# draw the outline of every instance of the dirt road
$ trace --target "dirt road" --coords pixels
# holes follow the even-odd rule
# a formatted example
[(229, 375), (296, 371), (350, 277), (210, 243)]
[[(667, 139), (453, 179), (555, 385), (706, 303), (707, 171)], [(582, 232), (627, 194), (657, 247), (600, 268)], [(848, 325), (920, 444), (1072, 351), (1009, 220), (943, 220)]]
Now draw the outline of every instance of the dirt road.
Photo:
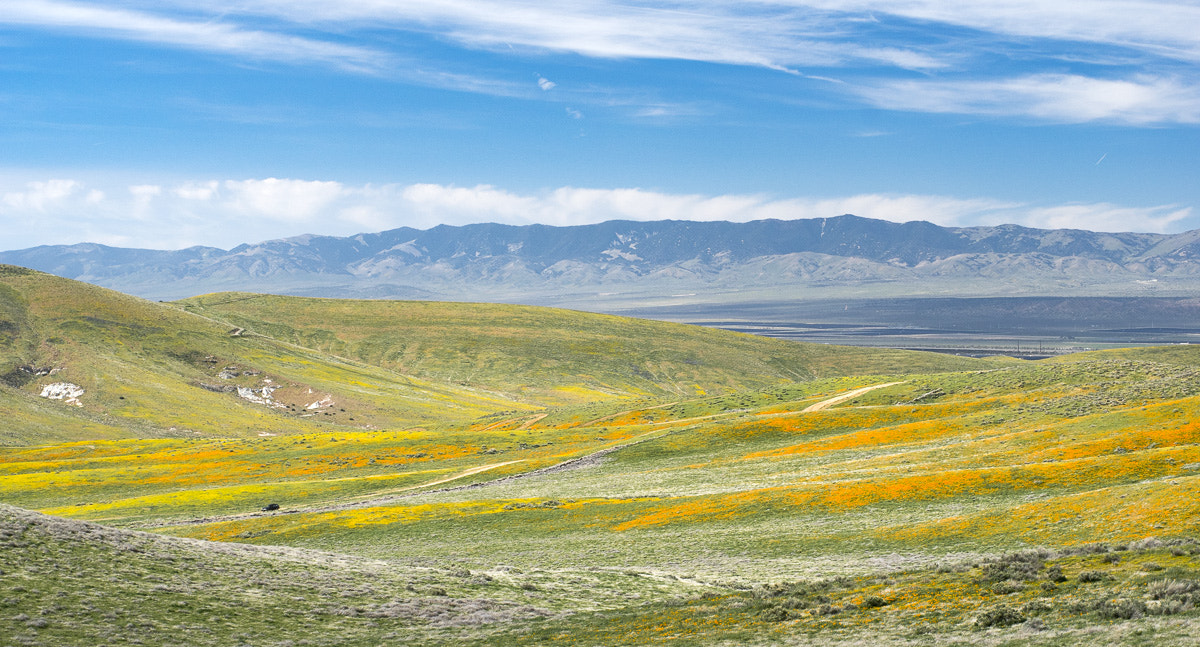
[(905, 383), (903, 382), (893, 382), (860, 388), (814, 404), (802, 410), (802, 413), (809, 413), (823, 410), (840, 403), (854, 398), (869, 391)]

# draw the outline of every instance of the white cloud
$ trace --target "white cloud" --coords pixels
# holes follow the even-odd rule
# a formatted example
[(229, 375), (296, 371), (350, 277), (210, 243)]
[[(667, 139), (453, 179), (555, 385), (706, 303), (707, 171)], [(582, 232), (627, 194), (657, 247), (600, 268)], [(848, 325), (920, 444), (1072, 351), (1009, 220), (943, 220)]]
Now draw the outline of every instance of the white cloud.
[(131, 195), (138, 201), (147, 201), (162, 194), (162, 187), (158, 185), (133, 185), (128, 188)]
[(855, 196), (809, 200), (804, 199), (785, 201), (790, 211), (807, 214), (793, 217), (816, 218), (833, 212), (857, 215), (862, 217), (901, 222), (922, 220), (945, 226), (969, 226), (979, 224), (1000, 224), (1023, 207), (1021, 203), (988, 199), (964, 199), (948, 196), (922, 195), (864, 194)]
[(1191, 217), (1193, 209), (1189, 207), (1183, 208), (1173, 205), (1144, 208), (1133, 208), (1103, 203), (1090, 204), (1077, 204), (1029, 209), (1018, 223), (1033, 227), (1079, 229), (1099, 231), (1126, 231), (1133, 223), (1137, 223), (1140, 230), (1156, 232), (1172, 231), (1178, 225)]
[(1097, 79), (1074, 75), (1042, 74), (1009, 79), (978, 81), (919, 80), (885, 81), (873, 86), (859, 88), (855, 91), (870, 103), (885, 109), (926, 112), (995, 115), (999, 116), (1020, 115), (1053, 121), (1072, 123), (1099, 121), (1140, 125), (1159, 123), (1200, 123), (1200, 85), (1185, 83), (1173, 78), (1141, 76), (1131, 79)]
[(33, 181), (26, 184), (23, 190), (4, 192), (2, 200), (4, 205), (14, 210), (43, 212), (65, 201), (81, 187), (76, 180), (56, 179), (44, 181)]
[(864, 194), (851, 196), (779, 198), (758, 194), (701, 195), (668, 193), (637, 188), (609, 189), (566, 187), (531, 193), (519, 193), (488, 185), (465, 187), (435, 184), (346, 185), (338, 182), (270, 178), (95, 187), (73, 180), (30, 181), (8, 191), (0, 184), (0, 230), (5, 231), (4, 248), (15, 249), (42, 244), (98, 243), (151, 248), (179, 248), (197, 244), (224, 247), (308, 233), (341, 236), (405, 226), (418, 228), (486, 222), (513, 224), (578, 225), (617, 219), (642, 221), (668, 219), (699, 221), (820, 218), (848, 214), (897, 222), (924, 220), (948, 227), (1012, 223), (1041, 228), (1079, 228), (1103, 231), (1170, 232), (1200, 226), (1193, 209), (1185, 205), (1130, 206), (1105, 203), (1052, 205), (1029, 204), (991, 199), (932, 195)]
[(451, 2), (356, 0), (175, 0), (170, 4), (190, 10), (252, 14), (303, 25), (383, 25), (406, 30), (422, 29), (473, 47), (505, 49), (516, 46), (577, 53), (585, 56), (680, 59), (774, 67), (871, 60), (911, 69), (928, 69), (945, 65), (941, 56), (907, 46), (861, 47), (861, 30), (869, 28), (875, 37), (888, 16), (948, 25), (1011, 37), (1112, 44), (1181, 59), (1200, 59), (1200, 8), (1191, 2), (1160, 0), (1101, 0), (1058, 2), (1039, 0), (979, 0), (967, 3), (950, 3), (939, 0), (765, 0), (753, 3), (731, 3), (720, 0), (688, 0), (664, 1), (586, 0), (549, 3), (530, 0), (456, 0)]
[(404, 188), (400, 194), (405, 207), (411, 209), (422, 218), (421, 222), (446, 222), (456, 224), (494, 220), (500, 222), (534, 222), (528, 219), (539, 206), (538, 200), (531, 196), (520, 196), (485, 184), (469, 188), (429, 184), (415, 184)]
[(581, 111), (574, 109), (570, 107), (566, 107), (566, 114), (571, 118), (577, 120), (583, 119), (584, 115)]
[(268, 31), (240, 28), (235, 23), (212, 17), (212, 12), (201, 6), (194, 7), (211, 18), (204, 20), (189, 20), (162, 16), (150, 11), (137, 11), (99, 6), (89, 3), (54, 0), (6, 0), (0, 15), (0, 23), (70, 30), (92, 35), (156, 43), (183, 48), (219, 52), (259, 59), (293, 62), (320, 63), (355, 71), (377, 71), (386, 64), (388, 57), (379, 51)]
[[(216, 52), (250, 59), (322, 64), (356, 72), (383, 74), (414, 83), (503, 96), (530, 96), (531, 88), (439, 68), (456, 65), (450, 61), (400, 61), (391, 39), (369, 40), (378, 29), (425, 33), (470, 49), (491, 49), (506, 56), (560, 51), (588, 57), (683, 60), (794, 71), (803, 67), (842, 67), (896, 74), (898, 69), (954, 77), (868, 83), (854, 95), (876, 106), (900, 110), (1024, 116), (1071, 122), (1102, 120), (1127, 124), (1194, 123), (1200, 110), (1200, 75), (1193, 66), (1200, 58), (1200, 5), (1193, 1), (1147, 0), (980, 0), (958, 4), (935, 0), (764, 0), (750, 4), (714, 0), (580, 0), (559, 3), (530, 0), (339, 0), (125, 0), (117, 8), (96, 0), (6, 0), (0, 22)], [(1124, 68), (1124, 78), (1093, 78), (1063, 73), (1065, 59)], [(984, 67), (1011, 53), (1025, 76), (995, 80)], [(556, 83), (538, 74), (538, 87), (547, 92)], [(666, 108), (650, 106), (640, 116), (655, 117)], [(343, 44), (353, 38), (362, 45)]]
[(210, 200), (217, 195), (219, 184), (217, 181), (208, 181), (206, 182), (189, 182), (174, 188), (173, 191), (175, 195), (186, 200), (205, 201)]
[(870, 12), (895, 15), (917, 20), (956, 25), (986, 32), (1016, 36), (1080, 42), (1107, 43), (1146, 50), (1158, 55), (1182, 59), (1200, 59), (1200, 7), (1193, 2), (1164, 0), (1097, 0), (1077, 1), (1017, 0), (981, 0), (953, 3), (942, 0), (797, 0), (788, 4), (831, 11)]
[(945, 226), (969, 226), (1011, 223), (1040, 228), (1082, 228), (1100, 231), (1124, 231), (1169, 232), (1186, 226), (1194, 210), (1176, 205), (1144, 207), (1125, 207), (1104, 203), (1045, 206), (985, 198), (962, 198), (934, 195), (870, 194), (843, 197), (774, 199), (767, 196), (751, 194), (718, 195), (673, 194), (635, 189), (597, 189), (565, 187), (534, 195), (515, 194), (489, 185), (466, 187), (424, 184), (407, 187), (401, 194), (404, 210), (416, 215), (418, 227), (442, 222), (457, 224), (492, 221), (519, 224), (539, 223), (557, 225), (589, 224), (615, 219), (638, 220), (748, 221), (762, 219), (822, 218), (845, 214), (897, 222), (922, 220)]
[(228, 192), (226, 205), (235, 211), (256, 217), (263, 217), (284, 222), (310, 222), (326, 212), (331, 205), (343, 195), (344, 189), (340, 183), (327, 181), (309, 181), (290, 179), (267, 178), (258, 180), (225, 181), (222, 186)]

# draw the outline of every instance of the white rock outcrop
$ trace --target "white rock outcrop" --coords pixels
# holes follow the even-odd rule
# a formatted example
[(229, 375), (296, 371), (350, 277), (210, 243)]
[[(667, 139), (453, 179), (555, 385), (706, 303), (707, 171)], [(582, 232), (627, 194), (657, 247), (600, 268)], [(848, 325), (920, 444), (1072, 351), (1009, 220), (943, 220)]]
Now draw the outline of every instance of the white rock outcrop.
[(248, 401), (276, 408), (286, 408), (287, 405), (277, 402), (271, 398), (272, 393), (278, 389), (275, 387), (265, 386), (260, 389), (254, 389), (246, 387), (237, 387), (237, 394), (238, 396)]
[(86, 392), (83, 388), (75, 384), (64, 382), (59, 382), (45, 385), (40, 393), (41, 397), (57, 400), (62, 400), (67, 404), (71, 404), (77, 406), (83, 406), (79, 398)]

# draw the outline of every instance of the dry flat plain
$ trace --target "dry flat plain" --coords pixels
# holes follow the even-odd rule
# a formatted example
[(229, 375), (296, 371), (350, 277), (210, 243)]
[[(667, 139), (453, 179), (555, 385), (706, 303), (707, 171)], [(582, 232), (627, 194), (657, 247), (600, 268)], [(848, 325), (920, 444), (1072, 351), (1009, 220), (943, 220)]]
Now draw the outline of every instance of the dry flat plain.
[(163, 305), (5, 265), (0, 284), (0, 645), (317, 645), (458, 644), (702, 645), (795, 644), (1188, 645), (1200, 630), (1200, 347), (1177, 346), (1080, 353), (1037, 362), (803, 344), (680, 325), (519, 306), (313, 299), (221, 293)]

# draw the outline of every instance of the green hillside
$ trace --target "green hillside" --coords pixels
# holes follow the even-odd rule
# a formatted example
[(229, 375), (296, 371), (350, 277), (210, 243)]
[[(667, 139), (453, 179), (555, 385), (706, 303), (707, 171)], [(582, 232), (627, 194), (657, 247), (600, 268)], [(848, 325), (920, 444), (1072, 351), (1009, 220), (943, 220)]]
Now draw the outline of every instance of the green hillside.
[(213, 317), (273, 338), (409, 374), (425, 376), (515, 394), (546, 405), (574, 404), (603, 399), (638, 397), (677, 398), (764, 388), (794, 381), (833, 376), (963, 370), (983, 365), (977, 360), (923, 353), (801, 344), (707, 328), (563, 310), (513, 305), (319, 299), (223, 292), (177, 302), (184, 310)]
[[(538, 308), (211, 294), (171, 305), (152, 303), (44, 275), (6, 267), (0, 286), (2, 442), (0, 506), (0, 634), (26, 644), (390, 644), (881, 644), (1188, 645), (1200, 625), (1200, 346), (1102, 350), (1033, 363), (807, 345), (690, 327)], [(79, 404), (39, 397), (45, 386), (65, 381), (82, 387)], [(261, 388), (273, 384), (270, 402), (253, 402), (224, 387)]]
[[(461, 424), (495, 412), (534, 411), (558, 404), (689, 397), (776, 385), (820, 375), (858, 374), (901, 369), (946, 370), (979, 364), (968, 360), (899, 352), (878, 354), (857, 349), (799, 345), (720, 331), (541, 308), (471, 304), (322, 300), (252, 295), (216, 295), (174, 304), (153, 303), (97, 287), (5, 265), (0, 270), (0, 407), (10, 424), (0, 431), (0, 444), (17, 445), (85, 439), (253, 436), (350, 430), (429, 428)], [(82, 398), (50, 400), (38, 397), (47, 385), (64, 383), (83, 389)], [(262, 388), (270, 389), (270, 403), (238, 397), (238, 387), (262, 400)]]
[[(93, 286), (5, 265), (0, 272), (0, 408), (9, 423), (0, 432), (0, 444), (21, 445), (63, 440), (126, 437), (262, 436), (304, 432), (445, 424), (469, 420), (494, 411), (534, 408), (504, 395), (426, 379), (328, 355), (257, 335), (243, 334), (226, 323)], [(47, 384), (70, 383), (84, 390), (76, 406), (38, 397)], [(272, 389), (270, 403), (254, 402), (237, 396), (237, 387), (255, 390), (261, 399), (263, 386)], [(324, 401), (331, 403), (308, 410), (309, 405)]]

